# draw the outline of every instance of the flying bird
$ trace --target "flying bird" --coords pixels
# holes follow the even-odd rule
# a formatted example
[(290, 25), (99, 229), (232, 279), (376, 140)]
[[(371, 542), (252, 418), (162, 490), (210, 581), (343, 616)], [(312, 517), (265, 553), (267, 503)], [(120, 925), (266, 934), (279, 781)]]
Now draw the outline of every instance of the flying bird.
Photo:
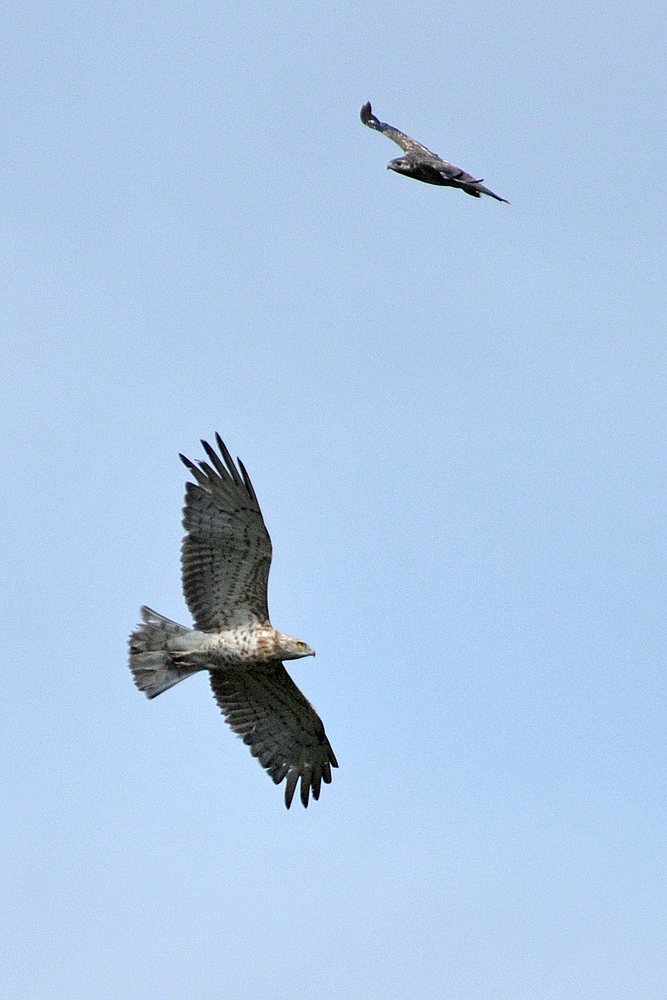
[(129, 663), (137, 687), (151, 699), (199, 671), (208, 670), (213, 693), (229, 725), (243, 740), (277, 785), (286, 778), (285, 803), (289, 810), (299, 779), (301, 801), (306, 808), (310, 792), (318, 800), (322, 781), (331, 783), (331, 768), (339, 766), (319, 716), (286, 671), (282, 661), (316, 655), (306, 642), (273, 629), (269, 618), (267, 593), (272, 547), (252, 483), (240, 459), (237, 467), (219, 435), (215, 434), (219, 454), (206, 440), (201, 442), (211, 464), (179, 456), (196, 482), (187, 482), (183, 517), (184, 535), (181, 554), (183, 591), (195, 625), (193, 630), (161, 616), (144, 605), (141, 609), (142, 622), (129, 638)]
[(399, 145), (406, 155), (390, 161), (387, 168), (426, 183), (442, 186), (449, 186), (461, 189), (467, 194), (477, 198), (484, 194), (504, 203), (510, 203), (482, 185), (483, 179), (476, 179), (471, 175), (446, 161), (412, 138), (387, 123), (380, 122), (372, 112), (371, 102), (367, 102), (361, 109), (360, 117), (363, 124), (382, 133)]

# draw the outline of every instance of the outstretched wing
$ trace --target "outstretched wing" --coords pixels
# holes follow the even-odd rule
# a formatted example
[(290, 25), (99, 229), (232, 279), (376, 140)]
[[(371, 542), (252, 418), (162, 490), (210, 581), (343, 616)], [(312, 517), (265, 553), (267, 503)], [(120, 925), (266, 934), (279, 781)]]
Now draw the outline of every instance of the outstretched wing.
[(310, 790), (315, 800), (319, 798), (321, 782), (331, 783), (331, 767), (339, 767), (319, 716), (295, 684), (281, 663), (276, 663), (260, 668), (240, 670), (210, 670), (211, 684), (216, 700), (232, 730), (240, 736), (277, 785), (286, 777), (285, 804), (289, 810), (297, 784), (301, 778), (300, 797), (305, 808), (308, 804)]
[(496, 194), (489, 189), (483, 186), (482, 179), (476, 179), (470, 174), (456, 167), (449, 163), (438, 158), (440, 161), (437, 168), (447, 185), (458, 187), (470, 195), (478, 198), (483, 194), (487, 195), (498, 201), (509, 204), (507, 200)]
[(181, 555), (183, 588), (186, 602), (199, 631), (215, 631), (252, 623), (269, 624), (267, 591), (272, 549), (255, 492), (244, 466), (239, 460), (240, 473), (221, 439), (216, 433), (216, 440), (222, 459), (206, 441), (201, 442), (212, 464), (200, 460), (196, 465), (181, 454), (181, 459), (197, 481), (187, 483), (183, 522), (187, 533), (183, 539)]
[(382, 133), (399, 145), (400, 148), (406, 152), (420, 152), (432, 156), (436, 156), (428, 148), (418, 142), (394, 127), (386, 123), (380, 122), (372, 112), (371, 102), (367, 102), (361, 109), (360, 116), (362, 123), (367, 126)]
[(466, 193), (475, 197), (479, 197), (482, 193), (502, 203), (511, 204), (508, 200), (503, 198), (482, 185), (480, 181), (475, 181), (474, 184), (465, 183), (460, 185)]

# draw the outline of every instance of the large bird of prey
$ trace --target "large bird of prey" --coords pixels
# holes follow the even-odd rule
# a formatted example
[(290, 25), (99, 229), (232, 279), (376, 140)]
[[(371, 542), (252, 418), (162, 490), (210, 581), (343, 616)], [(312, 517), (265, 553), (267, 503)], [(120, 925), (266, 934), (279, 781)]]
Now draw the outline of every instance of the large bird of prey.
[(449, 186), (462, 189), (466, 194), (479, 198), (483, 193), (501, 202), (510, 203), (482, 185), (482, 179), (476, 179), (471, 175), (447, 162), (418, 142), (389, 124), (380, 122), (372, 112), (371, 102), (367, 102), (362, 108), (360, 114), (362, 123), (373, 129), (382, 133), (399, 145), (406, 155), (389, 162), (387, 168), (426, 183), (442, 186)]
[(318, 800), (322, 781), (331, 783), (331, 767), (339, 767), (318, 714), (291, 679), (282, 661), (315, 655), (315, 651), (304, 642), (274, 629), (269, 620), (267, 592), (272, 546), (252, 483), (240, 459), (237, 467), (219, 435), (215, 437), (220, 454), (205, 441), (201, 442), (211, 464), (179, 456), (196, 481), (187, 483), (182, 523), (186, 531), (181, 552), (183, 590), (196, 628), (186, 628), (142, 606), (142, 623), (131, 636), (129, 662), (137, 687), (151, 699), (198, 671), (208, 670), (213, 693), (229, 725), (243, 740), (277, 785), (286, 778), (285, 803), (289, 809), (300, 778), (300, 800), (307, 807), (310, 793)]

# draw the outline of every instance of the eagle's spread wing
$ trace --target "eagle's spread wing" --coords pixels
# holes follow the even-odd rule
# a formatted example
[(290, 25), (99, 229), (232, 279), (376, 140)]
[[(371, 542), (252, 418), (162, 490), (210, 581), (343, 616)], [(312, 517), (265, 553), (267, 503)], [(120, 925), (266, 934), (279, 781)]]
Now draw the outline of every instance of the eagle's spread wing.
[(499, 196), (482, 184), (483, 179), (476, 179), (470, 174), (456, 167), (449, 163), (438, 158), (439, 162), (437, 168), (447, 185), (460, 188), (468, 194), (478, 198), (483, 194), (487, 195), (498, 201), (509, 204), (507, 200)]
[(362, 123), (373, 129), (382, 133), (399, 145), (400, 148), (406, 152), (420, 152), (430, 156), (436, 156), (429, 149), (412, 138), (387, 123), (380, 122), (372, 112), (371, 102), (367, 102), (361, 109), (360, 116)]
[(239, 460), (240, 474), (220, 436), (216, 434), (216, 441), (223, 460), (207, 442), (201, 441), (211, 463), (200, 461), (196, 465), (184, 456), (179, 456), (197, 482), (187, 482), (183, 521), (187, 533), (183, 540), (181, 554), (183, 585), (186, 602), (198, 629), (204, 631), (222, 630), (252, 623), (269, 624), (267, 590), (272, 548), (255, 492), (243, 464)]
[(319, 716), (289, 676), (281, 662), (260, 669), (230, 670), (210, 670), (210, 677), (214, 695), (229, 725), (243, 740), (277, 785), (286, 777), (285, 804), (290, 807), (299, 778), (301, 779), (300, 795), (303, 805), (307, 806), (311, 789), (314, 799), (318, 800), (322, 781), (331, 783), (331, 768), (338, 765)]

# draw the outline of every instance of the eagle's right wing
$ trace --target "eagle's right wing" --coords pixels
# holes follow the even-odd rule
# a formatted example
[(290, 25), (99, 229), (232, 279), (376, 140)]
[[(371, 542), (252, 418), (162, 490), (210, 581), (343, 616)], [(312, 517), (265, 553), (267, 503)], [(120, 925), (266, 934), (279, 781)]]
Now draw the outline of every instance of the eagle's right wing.
[(215, 435), (221, 458), (207, 442), (202, 442), (211, 464), (200, 460), (197, 465), (182, 455), (180, 457), (197, 482), (187, 482), (183, 521), (187, 533), (183, 539), (181, 557), (184, 595), (197, 629), (204, 631), (222, 630), (252, 623), (269, 624), (267, 591), (272, 548), (254, 489), (243, 465), (239, 460), (240, 473), (220, 437)]
[(461, 189), (471, 196), (479, 198), (483, 194), (487, 195), (496, 200), (509, 204), (507, 200), (499, 196), (483, 185), (483, 179), (476, 179), (470, 174), (456, 167), (449, 163), (438, 158), (439, 162), (436, 167), (445, 181), (450, 185)]
[(361, 109), (360, 116), (362, 123), (367, 126), (382, 133), (399, 145), (404, 152), (419, 152), (425, 154), (430, 157), (437, 155), (432, 153), (428, 148), (394, 127), (386, 123), (380, 122), (372, 112), (371, 102), (367, 102)]
[(265, 666), (240, 670), (228, 669), (210, 670), (211, 685), (216, 699), (228, 723), (250, 748), (252, 754), (268, 772), (277, 785), (286, 778), (285, 803), (289, 809), (300, 778), (300, 797), (304, 806), (308, 805), (310, 790), (315, 800), (319, 798), (321, 782), (331, 783), (331, 767), (339, 767), (319, 716), (292, 680), (281, 662)]

